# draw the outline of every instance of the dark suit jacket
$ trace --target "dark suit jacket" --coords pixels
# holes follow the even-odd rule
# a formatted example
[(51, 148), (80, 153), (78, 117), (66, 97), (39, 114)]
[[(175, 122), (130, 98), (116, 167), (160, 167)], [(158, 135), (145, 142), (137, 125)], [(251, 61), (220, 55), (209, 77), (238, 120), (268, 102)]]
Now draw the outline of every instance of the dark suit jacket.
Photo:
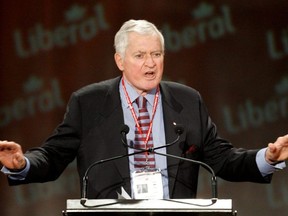
[[(36, 182), (44, 182), (57, 179), (70, 162), (77, 158), (77, 164), (79, 175), (81, 180), (88, 166), (96, 161), (119, 155), (127, 154), (127, 149), (121, 144), (120, 127), (124, 122), (119, 92), (119, 77), (113, 79), (90, 85), (75, 92), (71, 96), (63, 122), (57, 127), (54, 133), (45, 143), (42, 147), (32, 149), (25, 154), (31, 162), (31, 168), (26, 179), (22, 181), (10, 181), (10, 184), (18, 184)], [(179, 142), (167, 149), (167, 153), (202, 161), (210, 165), (218, 176), (229, 181), (269, 182), (271, 178), (265, 179), (261, 176), (255, 161), (256, 150), (236, 149), (228, 142), (218, 137), (216, 128), (209, 116), (200, 94), (192, 88), (176, 83), (163, 81), (160, 85), (162, 97), (166, 141), (168, 143), (174, 140), (176, 136), (172, 122), (184, 125), (185, 130)], [(120, 191), (121, 185), (130, 194), (130, 180), (128, 158), (124, 158), (112, 162), (104, 163), (93, 168), (89, 175), (88, 198), (116, 198), (116, 191)], [(170, 195), (171, 198), (195, 198), (197, 190), (198, 165), (167, 157)]]

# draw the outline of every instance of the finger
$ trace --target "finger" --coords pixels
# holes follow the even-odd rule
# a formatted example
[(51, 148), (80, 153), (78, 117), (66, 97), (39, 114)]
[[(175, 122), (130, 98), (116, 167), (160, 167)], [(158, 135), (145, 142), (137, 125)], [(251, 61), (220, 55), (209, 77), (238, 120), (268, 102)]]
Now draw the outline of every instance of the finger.
[(10, 150), (19, 149), (20, 147), (21, 146), (14, 142), (4, 142), (0, 144), (1, 151), (2, 150)]
[(25, 161), (24, 157), (23, 157), (18, 153), (16, 154), (15, 155), (13, 159), (13, 163), (16, 169), (22, 169), (25, 165)]
[(276, 146), (274, 144), (270, 143), (269, 142), (268, 147), (270, 152), (273, 153), (276, 151)]
[(15, 149), (16, 148), (10, 145), (6, 145), (4, 144), (0, 146), (0, 151), (10, 151)]
[(0, 140), (0, 145), (6, 144), (13, 143), (13, 142), (5, 140)]

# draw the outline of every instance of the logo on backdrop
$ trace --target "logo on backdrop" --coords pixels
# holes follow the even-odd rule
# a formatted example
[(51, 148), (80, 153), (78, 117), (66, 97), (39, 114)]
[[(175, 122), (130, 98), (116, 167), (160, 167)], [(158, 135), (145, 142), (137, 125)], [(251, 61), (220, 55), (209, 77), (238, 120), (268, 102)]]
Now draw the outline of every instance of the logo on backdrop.
[(266, 34), (268, 51), (270, 58), (275, 60), (282, 59), (288, 56), (288, 28), (285, 28), (281, 30), (281, 33), (275, 32), (274, 32), (271, 30), (269, 30)]
[(21, 58), (27, 58), (40, 52), (44, 52), (49, 51), (57, 47), (63, 48), (77, 43), (80, 41), (88, 41), (96, 37), (99, 32), (109, 29), (109, 25), (106, 21), (104, 8), (102, 4), (97, 4), (92, 8), (93, 12), (94, 13), (88, 17), (88, 10), (83, 6), (76, 5), (72, 5), (64, 14), (64, 22), (53, 29), (48, 29), (40, 23), (36, 24), (25, 32), (18, 29), (14, 31), (14, 39), (15, 47), (17, 55)]
[(23, 85), (23, 90), (24, 96), (15, 99), (11, 104), (7, 104), (1, 107), (0, 108), (0, 127), (4, 127), (8, 125), (13, 121), (19, 121), (26, 118), (36, 115), (38, 113), (46, 113), (51, 111), (57, 108), (64, 106), (64, 101), (61, 96), (61, 89), (59, 83), (57, 79), (53, 79), (48, 81), (48, 85), (44, 85), (44, 80), (40, 78), (35, 76), (31, 76)]
[(189, 48), (208, 41), (209, 40), (214, 40), (219, 39), (225, 36), (230, 34), (234, 34), (236, 30), (232, 22), (231, 12), (229, 7), (223, 4), (220, 8), (220, 12), (216, 11), (215, 7), (213, 5), (202, 2), (196, 9), (191, 10), (191, 15), (192, 19), (197, 21), (197, 24), (193, 25), (187, 25), (182, 29), (177, 31), (172, 29), (169, 24), (164, 24), (162, 27), (162, 32), (165, 38), (166, 45), (166, 49), (169, 51), (176, 52), (183, 48)]
[(287, 75), (281, 79), (279, 83), (276, 84), (274, 89), (276, 94), (273, 98), (271, 98), (264, 104), (255, 104), (251, 99), (247, 99), (246, 101), (241, 104), (237, 106), (236, 110), (232, 110), (232, 108), (228, 106), (224, 106), (223, 111), (224, 122), (226, 130), (230, 133), (238, 133), (244, 130), (251, 128), (259, 127), (266, 123), (271, 123), (288, 117), (287, 103), (288, 97), (288, 75)]

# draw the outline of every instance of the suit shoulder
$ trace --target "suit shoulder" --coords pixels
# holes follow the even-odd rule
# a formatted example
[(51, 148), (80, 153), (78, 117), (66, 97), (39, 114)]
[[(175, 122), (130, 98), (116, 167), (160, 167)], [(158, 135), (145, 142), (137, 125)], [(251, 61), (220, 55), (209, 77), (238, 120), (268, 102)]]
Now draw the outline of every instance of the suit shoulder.
[(95, 83), (90, 84), (83, 87), (74, 92), (74, 95), (81, 97), (82, 96), (94, 94), (102, 94), (109, 91), (109, 90), (114, 88), (118, 88), (119, 80), (118, 76), (117, 78), (106, 80)]
[(164, 88), (175, 95), (179, 95), (178, 94), (183, 96), (186, 95), (197, 97), (200, 97), (200, 93), (195, 89), (191, 87), (180, 83), (169, 81), (162, 81), (161, 84), (162, 88)]

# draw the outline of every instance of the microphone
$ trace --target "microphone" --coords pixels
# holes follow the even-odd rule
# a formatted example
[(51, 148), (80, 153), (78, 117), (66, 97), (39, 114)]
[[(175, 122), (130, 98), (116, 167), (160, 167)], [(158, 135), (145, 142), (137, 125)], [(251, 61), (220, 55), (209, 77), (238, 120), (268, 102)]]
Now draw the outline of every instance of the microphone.
[(120, 132), (123, 138), (123, 135), (126, 139), (126, 135), (129, 133), (130, 129), (128, 126), (128, 125), (123, 124), (123, 126), (122, 124), (120, 128)]
[(127, 135), (129, 131), (129, 127), (127, 125), (123, 125), (122, 124), (120, 133), (121, 131), (122, 138), (121, 140), (124, 146), (127, 147), (137, 150), (142, 152), (146, 150), (150, 153), (152, 153), (164, 156), (186, 161), (196, 164), (198, 164), (208, 169), (212, 176), (211, 180), (212, 200), (213, 204), (217, 201), (218, 197), (217, 182), (217, 178), (214, 171), (209, 165), (205, 163), (200, 161), (187, 158), (174, 155), (161, 153), (154, 150), (156, 150), (162, 148), (171, 146), (176, 143), (179, 139), (181, 134), (185, 131), (183, 126), (179, 124), (179, 125), (174, 124), (175, 126), (174, 130), (177, 135), (178, 135), (176, 139), (170, 143), (158, 147), (146, 149), (142, 149), (136, 148), (133, 146), (128, 145), (126, 135)]
[(170, 143), (160, 146), (156, 147), (152, 149), (151, 148), (147, 149), (144, 149), (134, 148), (134, 146), (128, 145), (127, 141), (127, 137), (125, 136), (129, 133), (129, 129), (130, 130), (128, 126), (124, 124), (120, 128), (120, 132), (122, 136), (121, 137), (122, 144), (126, 147), (131, 148), (137, 150), (143, 151), (147, 151), (151, 153), (155, 150), (160, 149), (162, 148), (171, 146), (179, 141), (180, 137), (180, 135), (184, 132), (184, 128), (183, 126), (179, 124), (180, 125), (173, 124), (175, 125), (174, 132), (178, 135), (176, 139)]
[(175, 127), (174, 130), (177, 135), (181, 135), (184, 131), (184, 127), (180, 124), (176, 125), (178, 124), (175, 125), (174, 123)]
[(127, 141), (127, 137), (125, 136), (129, 133), (130, 127), (129, 129), (128, 125), (124, 124), (122, 126), (121, 124), (120, 131), (121, 137), (121, 141), (124, 146), (124, 147), (128, 147)]

